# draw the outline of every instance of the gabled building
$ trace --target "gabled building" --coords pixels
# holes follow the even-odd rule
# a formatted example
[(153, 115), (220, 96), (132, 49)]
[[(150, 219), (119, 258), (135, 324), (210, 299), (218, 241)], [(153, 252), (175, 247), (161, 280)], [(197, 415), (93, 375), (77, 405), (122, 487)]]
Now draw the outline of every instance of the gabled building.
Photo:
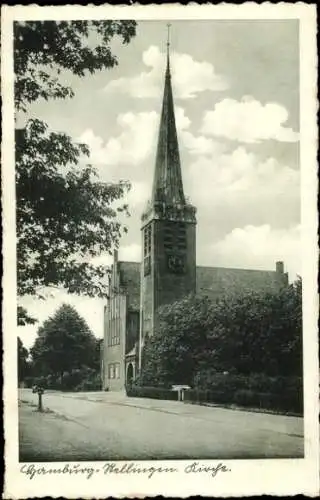
[(109, 287), (109, 299), (104, 312), (104, 337), (102, 359), (102, 383), (105, 390), (123, 390), (126, 383), (132, 381), (138, 373), (144, 342), (147, 336), (152, 335), (158, 324), (160, 306), (173, 302), (191, 293), (206, 295), (214, 300), (225, 293), (239, 293), (246, 290), (262, 291), (275, 289), (288, 284), (288, 278), (282, 262), (277, 262), (275, 271), (249, 270), (196, 266), (196, 208), (187, 201), (184, 193), (171, 83), (170, 60), (168, 50), (164, 90), (151, 198), (141, 217), (142, 263), (118, 261), (118, 255), (115, 251)]

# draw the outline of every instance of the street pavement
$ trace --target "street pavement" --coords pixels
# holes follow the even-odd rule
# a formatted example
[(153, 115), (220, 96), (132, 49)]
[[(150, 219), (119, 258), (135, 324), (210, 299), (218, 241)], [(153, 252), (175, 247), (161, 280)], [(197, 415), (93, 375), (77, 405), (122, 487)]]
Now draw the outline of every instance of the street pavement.
[(200, 406), (174, 401), (163, 401), (140, 398), (128, 398), (122, 393), (74, 393), (46, 392), (43, 397), (44, 413), (37, 412), (38, 395), (33, 393), (28, 389), (19, 389), (19, 428), (20, 462), (37, 461), (128, 460), (182, 459), (199, 458), (206, 459), (280, 458), (303, 457), (303, 418), (212, 407)]

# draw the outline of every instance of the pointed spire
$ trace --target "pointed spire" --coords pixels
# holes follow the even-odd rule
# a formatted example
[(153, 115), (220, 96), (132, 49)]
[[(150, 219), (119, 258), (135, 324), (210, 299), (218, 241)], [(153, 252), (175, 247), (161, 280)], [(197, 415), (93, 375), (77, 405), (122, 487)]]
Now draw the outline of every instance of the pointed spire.
[(169, 204), (185, 204), (185, 198), (183, 190), (179, 151), (174, 110), (174, 105), (172, 92), (170, 66), (170, 24), (168, 24), (167, 53), (167, 60), (161, 117), (159, 131), (157, 152), (152, 194), (152, 203), (163, 202)]

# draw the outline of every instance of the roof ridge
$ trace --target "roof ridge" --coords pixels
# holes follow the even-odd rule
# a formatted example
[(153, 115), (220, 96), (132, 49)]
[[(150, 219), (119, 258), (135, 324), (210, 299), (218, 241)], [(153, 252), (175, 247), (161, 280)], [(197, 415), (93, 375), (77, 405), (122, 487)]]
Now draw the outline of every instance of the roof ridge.
[[(263, 272), (276, 273), (276, 270), (268, 269), (252, 269), (236, 267), (215, 266), (202, 265), (200, 264), (201, 265), (196, 265), (196, 269), (200, 268), (205, 269), (219, 269), (229, 271), (236, 271), (255, 272)], [(126, 264), (141, 265), (141, 261), (137, 261), (119, 260), (118, 263), (121, 264)]]
[(256, 272), (269, 272), (276, 273), (276, 270), (266, 269), (253, 269), (233, 267), (215, 266), (210, 266), (196, 265), (196, 268), (214, 269), (218, 269), (230, 271), (237, 271)]

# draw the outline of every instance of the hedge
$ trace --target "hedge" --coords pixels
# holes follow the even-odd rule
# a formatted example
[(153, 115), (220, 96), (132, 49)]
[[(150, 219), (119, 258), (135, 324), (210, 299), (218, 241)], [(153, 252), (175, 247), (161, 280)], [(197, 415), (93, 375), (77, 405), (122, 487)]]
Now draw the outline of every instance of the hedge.
[(172, 390), (159, 387), (148, 387), (133, 385), (129, 386), (126, 386), (126, 392), (127, 396), (132, 397), (149, 398), (153, 399), (166, 400), (178, 400), (178, 395), (177, 391), (172, 391)]
[(209, 391), (193, 390), (184, 391), (184, 401), (186, 402), (222, 404), (234, 404), (240, 406), (276, 411), (296, 413), (302, 415), (303, 411), (303, 401), (302, 392), (298, 391), (289, 391), (283, 394), (279, 394), (268, 392), (255, 392), (250, 389), (239, 389), (233, 392)]
[(270, 376), (259, 373), (252, 373), (247, 375), (230, 373), (225, 374), (211, 370), (211, 371), (208, 370), (198, 374), (195, 378), (193, 386), (200, 390), (221, 391), (233, 394), (236, 391), (242, 389), (249, 389), (254, 392), (269, 393), (283, 394), (288, 390), (296, 391), (302, 391), (302, 378), (295, 376)]
[[(215, 373), (209, 378), (207, 389), (197, 388), (184, 391), (184, 402), (205, 403), (235, 405), (260, 409), (278, 411), (285, 413), (290, 413), (303, 414), (303, 385), (301, 377), (270, 377), (263, 374), (252, 374), (247, 376), (238, 374), (227, 374)], [(126, 396), (167, 400), (178, 400), (178, 392), (162, 387), (145, 387), (134, 384), (126, 387)]]

